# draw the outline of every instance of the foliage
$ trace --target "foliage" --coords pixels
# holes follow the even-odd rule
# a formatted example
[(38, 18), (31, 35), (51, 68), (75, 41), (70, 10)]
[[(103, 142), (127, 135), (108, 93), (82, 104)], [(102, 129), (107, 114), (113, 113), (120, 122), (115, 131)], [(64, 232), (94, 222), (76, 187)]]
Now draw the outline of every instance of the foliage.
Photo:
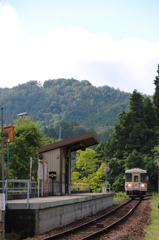
[(105, 162), (104, 149), (105, 144), (101, 142), (97, 145), (96, 150), (96, 157), (98, 160), (97, 164), (98, 168), (101, 166), (101, 163)]
[(154, 81), (155, 87), (155, 92), (153, 96), (153, 100), (155, 107), (155, 113), (158, 120), (159, 122), (159, 64), (158, 67), (157, 71), (158, 75)]
[(106, 179), (106, 174), (103, 170), (103, 167), (105, 163), (102, 163), (100, 167), (98, 169), (93, 175), (89, 175), (89, 184), (90, 188), (92, 191), (93, 192), (101, 192), (101, 187), (103, 186), (103, 182), (105, 185), (106, 181), (105, 183)]
[(126, 192), (115, 192), (114, 197), (114, 203), (118, 202), (124, 199), (128, 198), (128, 196), (124, 193)]
[(72, 182), (71, 185), (71, 191), (89, 191), (89, 184), (85, 183), (81, 182), (83, 183)]
[(71, 175), (71, 181), (74, 182), (78, 183), (79, 180), (81, 175), (80, 173), (81, 172), (73, 171)]
[(19, 117), (15, 122), (14, 135), (14, 140), (10, 145), (9, 149), (10, 155), (9, 153), (10, 158), (9, 160), (10, 166), (9, 177), (15, 179), (27, 179), (29, 178), (30, 168), (30, 158), (31, 156), (33, 160), (32, 173), (36, 178), (37, 162), (37, 157), (38, 149), (51, 141), (50, 139), (46, 138), (38, 125), (28, 117), (24, 119), (23, 117)]
[(97, 134), (96, 132), (93, 128), (89, 129), (84, 128), (84, 127), (79, 125), (79, 123), (71, 121), (70, 123), (64, 122), (60, 122), (58, 126), (57, 124), (55, 127), (51, 125), (47, 126), (44, 127), (44, 132), (47, 136), (55, 139), (59, 139), (60, 133), (60, 127), (61, 129), (61, 139), (66, 139), (83, 134), (85, 134), (87, 132), (92, 132), (97, 138)]
[(89, 148), (84, 151), (78, 150), (80, 151), (77, 151), (76, 163), (76, 167), (74, 171), (72, 171), (71, 180), (74, 182), (78, 182), (89, 183), (89, 187), (91, 192), (101, 192), (101, 188), (103, 183), (105, 183), (105, 178), (106, 174), (103, 170), (103, 167), (105, 163), (100, 161), (100, 167), (98, 167), (99, 165), (96, 153), (93, 149), (92, 149)]
[(97, 159), (95, 157), (95, 151), (89, 148), (84, 151), (81, 150), (77, 151), (76, 163), (77, 169), (80, 169), (81, 176), (82, 178), (84, 177), (88, 178), (88, 175), (94, 173), (96, 170), (96, 165)]

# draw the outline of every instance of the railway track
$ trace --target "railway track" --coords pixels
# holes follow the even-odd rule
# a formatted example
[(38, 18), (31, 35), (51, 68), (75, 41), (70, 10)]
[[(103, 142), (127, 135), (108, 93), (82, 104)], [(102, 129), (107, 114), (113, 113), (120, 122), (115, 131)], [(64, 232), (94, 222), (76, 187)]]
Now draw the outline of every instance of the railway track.
[(117, 207), (111, 211), (99, 217), (79, 226), (77, 226), (68, 230), (51, 236), (44, 238), (43, 239), (43, 240), (60, 239), (70, 239), (68, 240), (74, 239), (78, 240), (78, 239), (82, 240), (87, 239), (96, 239), (96, 237), (105, 234), (112, 228), (128, 217), (134, 210), (139, 204), (142, 200), (131, 200), (132, 199), (129, 200), (123, 204)]

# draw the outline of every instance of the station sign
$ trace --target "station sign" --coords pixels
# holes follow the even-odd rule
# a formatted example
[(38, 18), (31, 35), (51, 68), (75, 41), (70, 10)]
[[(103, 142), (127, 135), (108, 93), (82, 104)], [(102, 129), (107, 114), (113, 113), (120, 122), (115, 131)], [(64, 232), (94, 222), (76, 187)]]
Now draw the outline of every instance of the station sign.
[(14, 126), (7, 126), (3, 128), (3, 139), (4, 143), (13, 142), (13, 134)]
[(5, 211), (5, 194), (3, 193), (4, 194), (0, 194), (0, 210)]
[(56, 176), (56, 172), (54, 171), (50, 171), (49, 174), (49, 178), (55, 178)]
[(43, 178), (43, 163), (39, 162), (39, 179), (42, 180)]
[(108, 164), (107, 166), (106, 163), (103, 167), (103, 171), (108, 172), (109, 172), (110, 168)]

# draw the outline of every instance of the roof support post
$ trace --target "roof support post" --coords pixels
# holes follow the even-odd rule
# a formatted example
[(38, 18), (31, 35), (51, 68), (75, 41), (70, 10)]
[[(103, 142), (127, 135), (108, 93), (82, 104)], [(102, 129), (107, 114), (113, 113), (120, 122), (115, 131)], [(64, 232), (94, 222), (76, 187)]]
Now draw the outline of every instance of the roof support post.
[(60, 151), (60, 194), (62, 197), (62, 182), (63, 168), (63, 149), (61, 146)]

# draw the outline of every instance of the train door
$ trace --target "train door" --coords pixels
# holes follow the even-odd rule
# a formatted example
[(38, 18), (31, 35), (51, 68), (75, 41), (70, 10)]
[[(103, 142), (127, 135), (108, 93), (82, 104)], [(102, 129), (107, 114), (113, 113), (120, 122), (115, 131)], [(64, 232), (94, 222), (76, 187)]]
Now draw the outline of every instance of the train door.
[(140, 184), (140, 173), (134, 173), (133, 176), (133, 182), (134, 182), (133, 186), (134, 190), (139, 190)]

